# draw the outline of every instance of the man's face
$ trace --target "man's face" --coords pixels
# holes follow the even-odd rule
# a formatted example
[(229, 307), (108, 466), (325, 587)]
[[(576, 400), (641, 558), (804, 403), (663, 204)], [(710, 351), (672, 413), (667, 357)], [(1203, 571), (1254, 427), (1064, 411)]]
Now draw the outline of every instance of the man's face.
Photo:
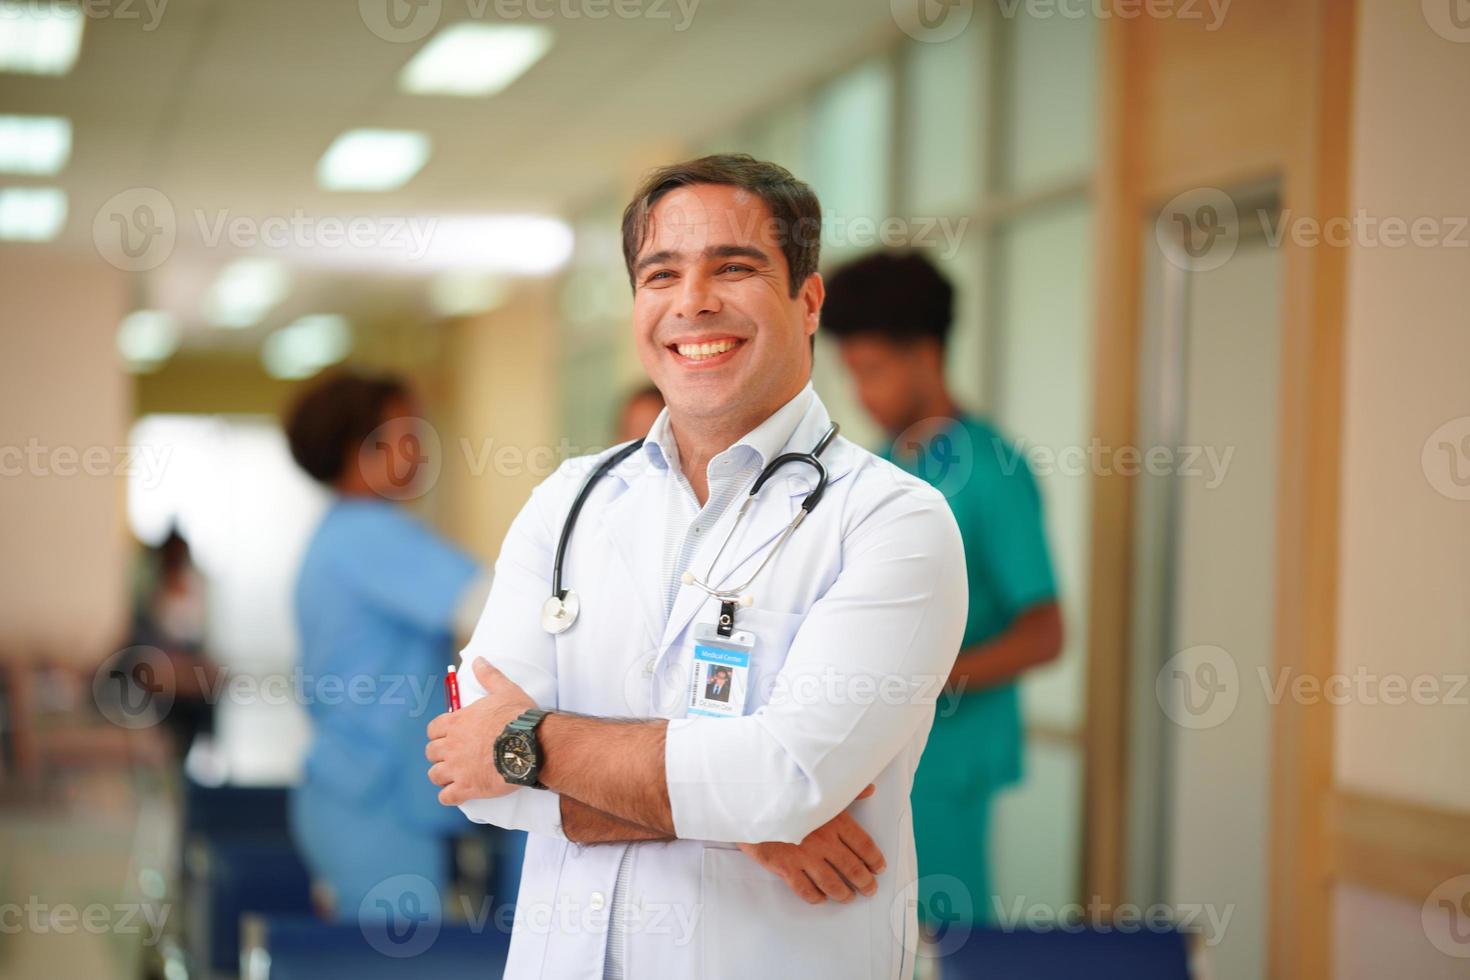
[(677, 418), (733, 419), (743, 423), (761, 420), (798, 392), (811, 372), (809, 338), (817, 328), (823, 290), (820, 276), (811, 275), (792, 298), (787, 263), (781, 248), (781, 235), (767, 206), (757, 195), (726, 185), (697, 185), (675, 189), (661, 198), (650, 213), (648, 233), (634, 264), (634, 329), (640, 360)]
[(853, 380), (856, 392), (865, 409), (891, 436), (916, 421), (926, 388), (933, 383), (929, 362), (930, 354), (923, 343), (897, 344), (880, 336), (861, 334), (843, 339), (840, 345), (841, 356)]

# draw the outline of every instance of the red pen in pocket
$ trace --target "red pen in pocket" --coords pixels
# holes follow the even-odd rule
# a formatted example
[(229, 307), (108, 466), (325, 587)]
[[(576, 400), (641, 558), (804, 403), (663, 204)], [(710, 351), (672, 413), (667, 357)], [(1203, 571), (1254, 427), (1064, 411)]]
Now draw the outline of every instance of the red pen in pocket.
[(449, 712), (458, 711), (461, 707), (456, 668), (452, 663), (447, 669), (445, 680), (445, 694)]

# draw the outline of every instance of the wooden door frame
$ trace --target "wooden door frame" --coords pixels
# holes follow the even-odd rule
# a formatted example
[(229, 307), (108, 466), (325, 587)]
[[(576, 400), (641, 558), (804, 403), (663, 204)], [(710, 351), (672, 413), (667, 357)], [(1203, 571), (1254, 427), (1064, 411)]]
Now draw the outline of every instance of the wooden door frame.
[[(1220, 153), (1220, 167), (1209, 173), (1160, 175), (1142, 163), (1149, 146), (1151, 65), (1137, 20), (1114, 16), (1104, 23), (1101, 59), (1100, 153), (1097, 178), (1094, 434), (1104, 446), (1134, 445), (1137, 434), (1142, 266), (1139, 246), (1151, 215), (1163, 201), (1204, 181), (1226, 187), (1264, 176), (1280, 181), (1283, 208), (1324, 219), (1347, 214), (1356, 4), (1331, 0), (1281, 2), (1279, 28), (1300, 36), (1298, 61), (1279, 68), (1292, 102), (1291, 136), (1275, 144), (1231, 146)], [(1283, 240), (1282, 376), (1277, 480), (1273, 665), (1296, 674), (1326, 677), (1335, 664), (1346, 248), (1298, 246)], [(1134, 530), (1133, 481), (1119, 475), (1094, 475), (1090, 524), (1084, 870), (1085, 894), (1112, 906), (1126, 900), (1125, 867), (1131, 582)], [(1331, 705), (1286, 702), (1273, 709), (1271, 792), (1268, 851), (1268, 975), (1280, 979), (1330, 975), (1330, 846), (1333, 717)]]

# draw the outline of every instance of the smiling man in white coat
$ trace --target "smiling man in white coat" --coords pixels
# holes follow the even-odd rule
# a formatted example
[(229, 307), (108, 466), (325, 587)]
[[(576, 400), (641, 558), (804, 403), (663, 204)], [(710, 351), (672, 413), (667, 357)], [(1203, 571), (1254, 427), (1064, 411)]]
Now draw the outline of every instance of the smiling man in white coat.
[[(641, 445), (568, 462), (536, 489), (506, 536), (485, 611), (464, 656), (464, 709), (433, 719), (426, 754), (442, 803), (459, 806), (474, 820), (529, 832), (507, 976), (515, 978), (908, 977), (918, 948), (910, 785), (965, 626), (967, 595), (962, 543), (947, 502), (936, 490), (840, 437), (827, 438), (831, 420), (809, 382), (824, 291), (818, 267), (821, 210), (811, 189), (777, 165), (729, 154), (669, 166), (651, 174), (623, 214), (623, 249), (633, 289), (634, 330), (641, 361), (668, 403)], [(731, 675), (728, 700), (708, 699), (707, 680), (721, 666)], [(570, 514), (574, 518), (557, 584), (552, 567)], [(782, 455), (819, 453), (820, 467)]]

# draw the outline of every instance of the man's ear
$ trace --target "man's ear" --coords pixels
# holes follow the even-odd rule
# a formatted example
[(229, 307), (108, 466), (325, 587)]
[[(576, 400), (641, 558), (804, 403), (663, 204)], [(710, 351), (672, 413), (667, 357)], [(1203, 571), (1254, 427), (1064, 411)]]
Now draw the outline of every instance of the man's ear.
[(825, 284), (820, 274), (815, 272), (807, 277), (800, 290), (797, 297), (803, 306), (804, 330), (809, 337), (814, 335), (819, 325), (821, 308), (825, 299)]

